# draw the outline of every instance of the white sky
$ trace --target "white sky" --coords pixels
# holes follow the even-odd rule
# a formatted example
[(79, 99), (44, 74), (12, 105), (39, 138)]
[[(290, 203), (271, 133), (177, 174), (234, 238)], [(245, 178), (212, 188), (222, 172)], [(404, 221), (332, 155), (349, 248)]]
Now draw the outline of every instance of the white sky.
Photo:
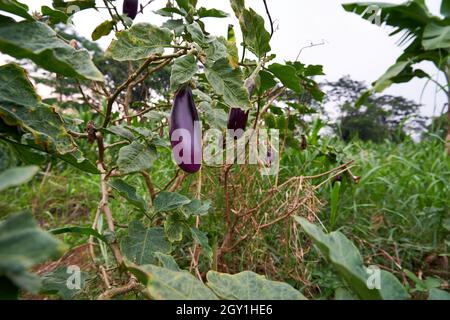
[[(324, 41), (325, 45), (305, 49), (300, 56), (300, 61), (309, 64), (323, 64), (326, 75), (324, 79), (333, 81), (348, 73), (353, 79), (364, 81), (369, 84), (378, 78), (389, 66), (393, 64), (402, 51), (395, 43), (398, 38), (389, 38), (389, 28), (373, 25), (354, 14), (345, 12), (340, 4), (352, 1), (335, 0), (266, 0), (277, 28), (270, 44), (279, 61), (294, 60), (300, 48), (311, 43), (319, 43)], [(422, 113), (428, 116), (440, 113), (446, 100), (444, 93), (436, 93), (437, 87), (430, 81), (424, 91), (426, 80), (416, 79), (406, 84), (394, 85), (384, 93), (403, 96), (423, 104)], [(233, 23), (238, 34), (238, 23), (231, 10), (228, 0), (199, 0), (199, 6), (210, 8), (214, 7), (230, 13), (230, 17), (224, 19), (206, 18), (206, 29), (212, 34), (226, 36), (227, 24)], [(94, 10), (85, 10), (75, 15), (74, 22), (76, 29), (88, 39), (95, 27), (108, 17), (107, 11), (103, 9), (98, 12)], [(157, 0), (145, 9), (144, 14), (136, 17), (135, 22), (148, 22), (159, 25), (166, 19), (151, 12), (165, 6), (166, 0)], [(270, 30), (262, 0), (246, 0), (246, 6), (251, 7), (266, 19), (266, 28)], [(424, 63), (419, 66), (442, 83), (444, 83), (444, 76), (438, 73), (431, 63)], [(29, 1), (21, 0), (33, 10), (39, 10), (42, 5), (51, 5), (52, 0), (35, 0)], [(425, 0), (433, 14), (439, 14), (440, 0)], [(112, 37), (112, 36), (101, 38), (98, 42), (104, 49), (108, 46)], [(384, 0), (384, 2), (401, 3), (403, 0)], [(122, 7), (122, 0), (117, 0), (118, 8)], [(99, 7), (103, 6), (103, 1), (97, 0)], [(146, 0), (140, 0), (140, 3), (146, 3)], [(324, 80), (318, 77), (318, 81)]]

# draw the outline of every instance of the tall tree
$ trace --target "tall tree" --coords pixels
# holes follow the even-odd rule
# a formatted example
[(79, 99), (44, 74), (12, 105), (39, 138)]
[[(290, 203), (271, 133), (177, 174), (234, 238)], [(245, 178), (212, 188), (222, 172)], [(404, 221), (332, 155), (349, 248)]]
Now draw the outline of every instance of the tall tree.
[[(381, 92), (392, 84), (407, 82), (416, 77), (425, 77), (436, 83), (447, 96), (448, 122), (450, 122), (450, 91), (449, 87), (450, 79), (450, 7), (448, 0), (442, 0), (440, 13), (442, 17), (432, 15), (426, 5), (424, 0), (411, 0), (398, 5), (378, 2), (351, 3), (342, 5), (345, 10), (359, 14), (365, 19), (385, 24), (394, 28), (390, 36), (403, 33), (400, 44), (410, 43), (397, 60), (373, 85), (372, 91)], [(447, 82), (443, 84), (437, 83), (430, 75), (414, 66), (423, 61), (431, 61), (444, 75)], [(450, 125), (447, 134), (447, 149), (450, 155)], [(366, 93), (362, 98), (368, 97)]]

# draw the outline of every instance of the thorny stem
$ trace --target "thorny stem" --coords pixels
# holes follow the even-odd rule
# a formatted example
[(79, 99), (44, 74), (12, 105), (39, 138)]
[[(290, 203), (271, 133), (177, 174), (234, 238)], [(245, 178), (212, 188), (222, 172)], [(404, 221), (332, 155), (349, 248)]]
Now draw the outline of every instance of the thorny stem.
[[(102, 196), (99, 207), (104, 213), (106, 217), (109, 231), (114, 234), (115, 229), (113, 216), (111, 210), (109, 206), (109, 194), (108, 190), (106, 168), (104, 162), (104, 153), (105, 149), (104, 146), (103, 137), (100, 132), (96, 132), (96, 137), (98, 148), (98, 157), (97, 166), (102, 175), (100, 175), (101, 181), (101, 190)], [(119, 266), (123, 264), (123, 257), (119, 247), (117, 241), (113, 241), (110, 245), (112, 251), (117, 263)]]

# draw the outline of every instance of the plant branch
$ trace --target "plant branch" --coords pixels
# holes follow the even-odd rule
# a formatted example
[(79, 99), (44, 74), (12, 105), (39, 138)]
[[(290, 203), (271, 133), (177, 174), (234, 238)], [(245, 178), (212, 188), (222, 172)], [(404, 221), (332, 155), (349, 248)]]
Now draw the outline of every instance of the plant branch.
[(121, 92), (127, 88), (138, 76), (148, 68), (151, 63), (155, 61), (162, 60), (162, 62), (148, 71), (148, 75), (158, 71), (164, 67), (172, 61), (172, 59), (181, 56), (187, 52), (185, 50), (181, 50), (176, 53), (164, 56), (152, 55), (134, 72), (130, 75), (126, 81), (120, 85), (108, 99), (107, 104), (107, 108), (104, 121), (102, 127), (106, 128), (111, 120), (112, 107), (117, 98)]

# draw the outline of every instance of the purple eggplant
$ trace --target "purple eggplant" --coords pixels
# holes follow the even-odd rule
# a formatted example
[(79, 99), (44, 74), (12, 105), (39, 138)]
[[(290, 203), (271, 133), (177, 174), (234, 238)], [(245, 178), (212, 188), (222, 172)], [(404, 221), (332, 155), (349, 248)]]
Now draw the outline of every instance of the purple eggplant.
[(176, 94), (173, 105), (170, 121), (170, 129), (169, 131), (171, 139), (172, 151), (176, 162), (181, 169), (188, 173), (195, 173), (201, 168), (202, 152), (201, 125), (193, 98), (191, 89), (188, 85), (180, 89)]
[(135, 16), (136, 17), (138, 10), (138, 0), (124, 0), (123, 5), (123, 14), (125, 14), (129, 17), (134, 20)]
[[(227, 126), (228, 130), (234, 130), (234, 137), (238, 139), (243, 135), (243, 131), (245, 131), (246, 126), (248, 117), (248, 111), (244, 112), (242, 109), (238, 108), (231, 108), (229, 115)], [(237, 130), (241, 129), (242, 131), (242, 132)]]

